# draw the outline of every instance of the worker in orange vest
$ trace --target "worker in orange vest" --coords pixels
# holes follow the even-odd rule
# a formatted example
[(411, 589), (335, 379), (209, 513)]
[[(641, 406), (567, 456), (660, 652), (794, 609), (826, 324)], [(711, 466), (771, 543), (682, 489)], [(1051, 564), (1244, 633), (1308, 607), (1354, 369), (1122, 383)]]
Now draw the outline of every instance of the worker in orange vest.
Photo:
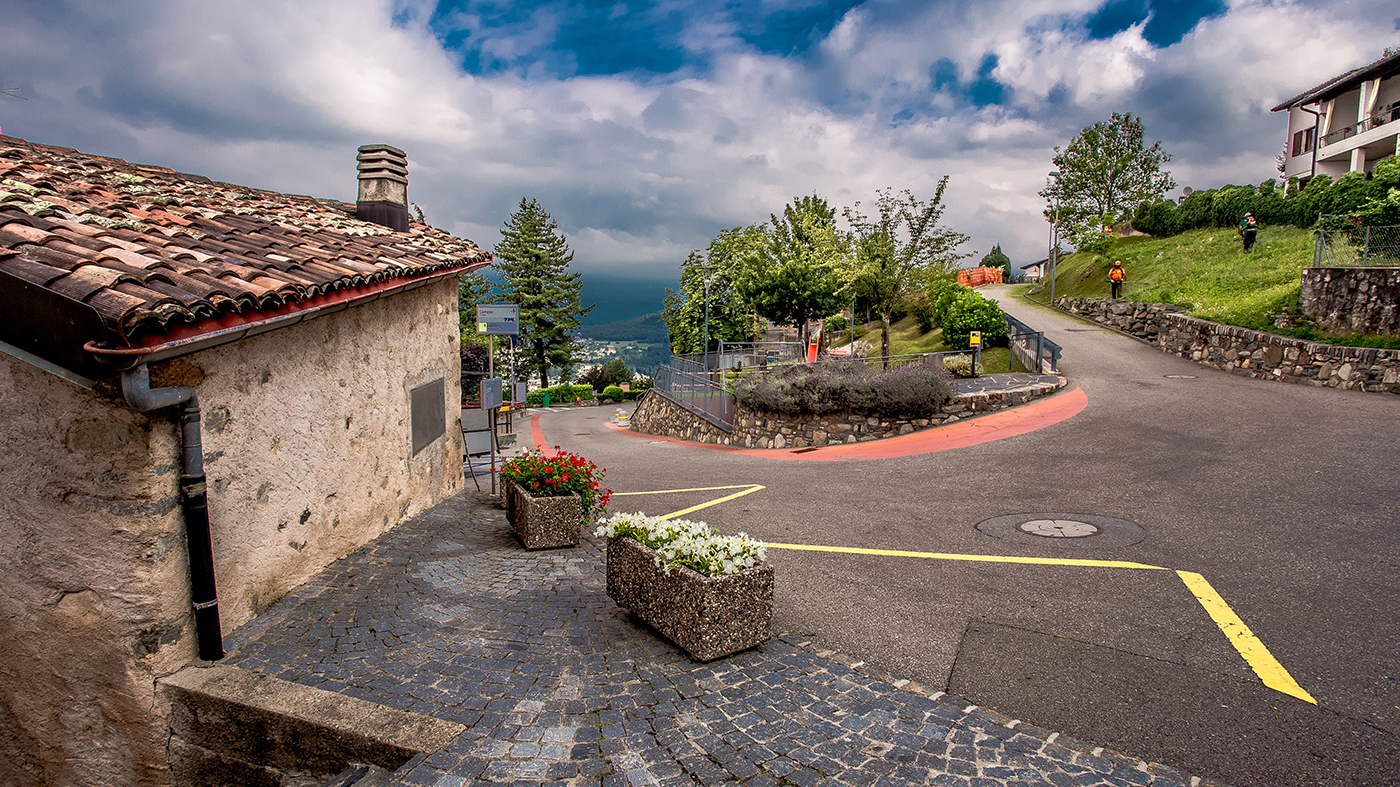
[(1119, 299), (1122, 284), (1125, 278), (1125, 271), (1120, 260), (1115, 260), (1113, 263), (1109, 273), (1109, 281), (1111, 285), (1111, 298), (1115, 299)]

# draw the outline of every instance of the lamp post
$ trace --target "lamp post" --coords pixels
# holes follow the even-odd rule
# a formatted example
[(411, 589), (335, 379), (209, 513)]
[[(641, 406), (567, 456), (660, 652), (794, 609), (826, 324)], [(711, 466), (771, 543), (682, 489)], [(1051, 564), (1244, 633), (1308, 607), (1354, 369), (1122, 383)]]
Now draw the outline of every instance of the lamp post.
[(1058, 257), (1058, 214), (1059, 200), (1058, 181), (1060, 174), (1057, 170), (1049, 173), (1049, 177), (1056, 181), (1056, 186), (1052, 192), (1054, 197), (1053, 206), (1052, 229), (1052, 247), (1050, 256), (1051, 264), (1051, 293), (1050, 304), (1053, 308), (1055, 297), (1055, 279)]
[(704, 332), (703, 336), (704, 342), (704, 368), (707, 373), (709, 370), (709, 297), (708, 293), (709, 279), (709, 275), (713, 268), (706, 266), (700, 266), (700, 270), (703, 272), (704, 296)]

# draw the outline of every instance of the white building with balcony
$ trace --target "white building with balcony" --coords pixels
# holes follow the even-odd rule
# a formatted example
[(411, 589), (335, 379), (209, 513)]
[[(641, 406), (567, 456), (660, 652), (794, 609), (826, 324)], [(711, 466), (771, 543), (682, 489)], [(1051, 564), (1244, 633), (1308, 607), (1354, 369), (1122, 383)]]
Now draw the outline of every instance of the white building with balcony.
[(1284, 175), (1304, 182), (1319, 173), (1335, 178), (1352, 171), (1370, 172), (1375, 161), (1400, 153), (1400, 51), (1367, 65), (1337, 76), (1273, 108), (1274, 112), (1287, 110), (1289, 119)]

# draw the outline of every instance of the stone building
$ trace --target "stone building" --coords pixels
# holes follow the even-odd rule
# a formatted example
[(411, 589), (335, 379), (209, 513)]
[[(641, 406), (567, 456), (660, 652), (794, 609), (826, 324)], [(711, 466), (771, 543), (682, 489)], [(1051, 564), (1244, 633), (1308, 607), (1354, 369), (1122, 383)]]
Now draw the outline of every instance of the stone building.
[(462, 488), (457, 277), (492, 260), (473, 244), (408, 219), (405, 156), (389, 146), (361, 147), (359, 205), (269, 192), (0, 136), (0, 474), (0, 785), (167, 785), (165, 710), (153, 684), (196, 659), (219, 657), (225, 637), (328, 564)]

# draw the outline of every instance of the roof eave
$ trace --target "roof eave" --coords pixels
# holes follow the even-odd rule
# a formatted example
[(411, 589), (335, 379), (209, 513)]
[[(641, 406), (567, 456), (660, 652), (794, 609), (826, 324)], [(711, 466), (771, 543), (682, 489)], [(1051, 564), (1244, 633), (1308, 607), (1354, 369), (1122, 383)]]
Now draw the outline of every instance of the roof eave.
[(112, 373), (140, 365), (169, 360), (287, 327), (419, 288), (448, 277), (469, 273), (491, 264), (491, 257), (483, 260), (411, 278), (395, 278), (359, 287), (349, 288), (313, 298), (303, 303), (288, 306), (271, 313), (234, 314), (179, 328), (164, 334), (148, 337), (143, 343), (127, 347), (104, 347), (97, 341), (88, 341), (82, 349)]

